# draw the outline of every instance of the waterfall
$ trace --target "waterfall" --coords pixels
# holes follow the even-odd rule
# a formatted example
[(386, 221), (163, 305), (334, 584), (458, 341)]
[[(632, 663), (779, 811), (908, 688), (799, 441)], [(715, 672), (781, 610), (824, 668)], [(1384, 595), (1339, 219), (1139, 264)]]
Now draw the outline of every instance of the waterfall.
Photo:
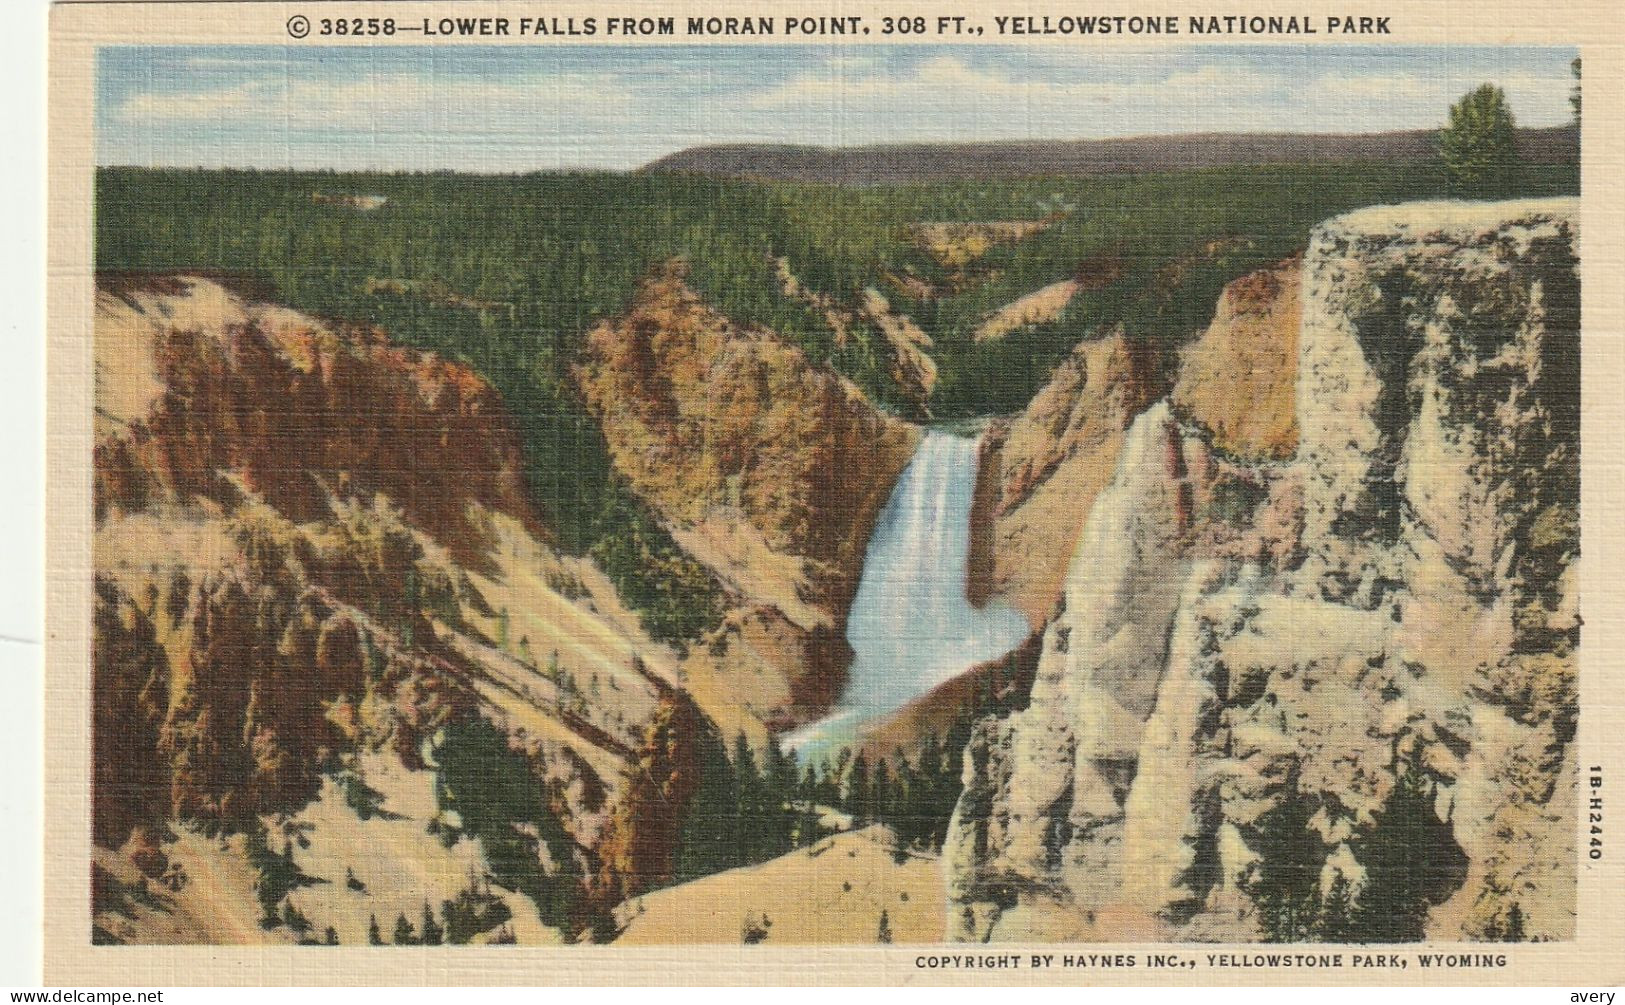
[(860, 582), (847, 621), (847, 639), (854, 653), (845, 692), (828, 717), (792, 733), (785, 742), (806, 756), (828, 751), (852, 740), (862, 724), (898, 711), (911, 700), (977, 663), (997, 658), (1020, 644), (1032, 630), (1023, 615), (998, 601), (976, 609), (966, 598), (971, 513), (978, 463), (978, 441), (945, 433), (927, 432), (881, 513), (868, 545)]

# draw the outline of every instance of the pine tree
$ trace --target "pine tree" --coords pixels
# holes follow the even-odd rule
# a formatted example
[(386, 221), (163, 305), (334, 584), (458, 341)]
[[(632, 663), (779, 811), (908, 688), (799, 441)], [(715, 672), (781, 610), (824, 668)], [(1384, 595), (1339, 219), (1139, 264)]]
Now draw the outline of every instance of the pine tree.
[(962, 708), (956, 716), (948, 731), (943, 746), (943, 768), (944, 778), (952, 782), (955, 800), (959, 786), (958, 781), (961, 772), (963, 752), (968, 745), (975, 726), (975, 716), (970, 708)]
[[(510, 746), (509, 735), (482, 717), (474, 715), (453, 720), (445, 726), (445, 739), (438, 751), (437, 796), (443, 810), (454, 810), (462, 817), (462, 831), (480, 838), (491, 873), (496, 881), (531, 898), (547, 925), (567, 927), (577, 900), (583, 892), (581, 861), (575, 853), (575, 845), (552, 806), (541, 766)], [(551, 873), (541, 868), (544, 853), (555, 864)]]
[(799, 803), (800, 811), (796, 820), (795, 841), (798, 846), (805, 847), (816, 841), (819, 835), (819, 814), (816, 804), (810, 800), (804, 800)]
[(469, 943), (475, 935), (491, 930), (508, 921), (512, 915), (504, 900), (491, 894), (489, 879), (470, 866), (465, 885), (452, 900), (443, 900), (441, 905), (442, 929), (442, 941), (447, 944), (460, 945)]
[(794, 803), (797, 787), (798, 771), (794, 753), (785, 753), (774, 736), (769, 735), (764, 756), (764, 810), (769, 822), (769, 838), (765, 852), (767, 857), (777, 857), (794, 848), (794, 832), (798, 819), (798, 811)]
[(1465, 95), (1450, 108), (1448, 123), (1439, 135), (1440, 154), (1453, 187), (1461, 194), (1482, 197), (1494, 197), (1505, 193), (1515, 180), (1519, 166), (1514, 119), (1502, 88), (1486, 83)]
[[(801, 769), (799, 753), (795, 750), (781, 751), (782, 763), (780, 777), (785, 787), (784, 792), (786, 801), (785, 810), (787, 832), (798, 815), (798, 808), (789, 802), (795, 795), (800, 785)], [(776, 738), (773, 746), (778, 747)]]
[(932, 805), (930, 844), (931, 850), (940, 850), (946, 838), (947, 828), (962, 789), (963, 756), (974, 730), (975, 720), (968, 708), (959, 714), (950, 729), (940, 755), (934, 801)]
[(1569, 97), (1569, 101), (1573, 116), (1573, 124), (1578, 127), (1581, 123), (1582, 94), (1581, 89), (1581, 58), (1577, 56), (1571, 61), (1571, 74), (1574, 80)]
[(893, 940), (893, 935), (887, 910), (883, 908), (879, 919), (877, 933), (877, 942), (884, 944), (890, 944)]
[(369, 916), (368, 937), (368, 944), (374, 946), (380, 946), (384, 944), (381, 934), (380, 928), (375, 914)]
[(312, 927), (311, 923), (307, 917), (303, 915), (291, 901), (286, 901), (283, 906), (283, 923), (302, 941)]
[(860, 749), (853, 758), (847, 781), (846, 808), (852, 819), (854, 828), (863, 826), (873, 819), (873, 791), (868, 759), (865, 753)]
[(893, 807), (893, 794), (891, 774), (885, 759), (881, 757), (875, 764), (872, 787), (873, 791), (871, 811), (875, 819), (884, 822), (890, 820)]
[(425, 901), (422, 908), (421, 945), (434, 946), (441, 945), (443, 941), (443, 929), (437, 922), (434, 914), (427, 901)]
[(843, 806), (839, 781), (841, 767), (833, 767), (826, 757), (820, 762), (816, 793), (816, 801), (823, 805), (838, 808)]
[(673, 860), (673, 881), (682, 883), (732, 867), (737, 843), (737, 793), (733, 770), (720, 737), (707, 729), (696, 740), (699, 769), (698, 785), (679, 828)]
[(911, 812), (915, 816), (916, 843), (932, 849), (939, 848), (946, 833), (946, 823), (958, 796), (957, 760), (950, 752), (952, 740), (949, 748), (945, 748), (937, 734), (933, 730), (925, 738), (919, 751), (919, 792), (911, 801)]
[(415, 567), (409, 567), (406, 571), (404, 581), (404, 602), (406, 608), (400, 630), (401, 641), (404, 645), (410, 647), (414, 645), (414, 635), (416, 622), (420, 612), (418, 579)]
[(1265, 940), (1272, 942), (1298, 942), (1310, 938), (1320, 914), (1319, 879), (1328, 853), (1324, 842), (1310, 824), (1316, 806), (1300, 792), (1295, 767), (1276, 805), (1257, 818), (1256, 848), (1259, 858), (1254, 872), (1245, 888), (1257, 907)]
[(891, 820), (900, 848), (905, 849), (916, 847), (928, 838), (928, 826), (922, 826), (924, 818), (919, 804), (924, 787), (923, 780), (906, 755), (900, 755), (898, 759)]
[(733, 865), (739, 866), (754, 863), (763, 844), (762, 787), (753, 752), (743, 731), (736, 734), (733, 763), (735, 797), (734, 802), (735, 840)]
[(1511, 942), (1521, 942), (1526, 940), (1524, 913), (1518, 903), (1514, 902), (1508, 910), (1506, 925), (1502, 941)]
[(415, 945), (417, 941), (413, 927), (404, 914), (400, 913), (396, 922), (393, 935), (393, 944), (398, 945)]

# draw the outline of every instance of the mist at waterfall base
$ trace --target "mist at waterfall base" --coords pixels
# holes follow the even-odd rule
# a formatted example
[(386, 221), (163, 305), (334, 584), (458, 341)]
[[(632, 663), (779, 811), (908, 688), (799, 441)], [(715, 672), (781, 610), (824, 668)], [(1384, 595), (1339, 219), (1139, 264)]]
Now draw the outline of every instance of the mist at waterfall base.
[(870, 540), (859, 585), (848, 618), (846, 636), (854, 654), (845, 691), (831, 714), (788, 735), (784, 743), (805, 761), (831, 755), (855, 740), (863, 725), (898, 711), (915, 698), (974, 665), (1007, 654), (1032, 631), (1024, 616), (1000, 602), (974, 608), (966, 598), (971, 513), (979, 456), (978, 441), (941, 432), (926, 433), (878, 520)]

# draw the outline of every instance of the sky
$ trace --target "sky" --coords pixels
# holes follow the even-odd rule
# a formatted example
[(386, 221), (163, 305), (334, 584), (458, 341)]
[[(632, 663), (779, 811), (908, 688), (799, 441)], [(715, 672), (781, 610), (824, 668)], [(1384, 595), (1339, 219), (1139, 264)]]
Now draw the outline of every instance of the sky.
[(1571, 49), (1467, 47), (1430, 48), (1315, 46), (1080, 48), (1061, 46), (542, 46), (487, 47), (106, 47), (97, 54), (96, 162), (115, 165), (517, 172), (568, 169), (630, 169), (689, 146), (714, 143), (789, 143), (831, 146), (924, 141), (1064, 140), (1207, 131), (1355, 132), (1438, 127), (1451, 101), (1486, 80), (1503, 86), (1520, 126), (1556, 125), (1568, 121)]

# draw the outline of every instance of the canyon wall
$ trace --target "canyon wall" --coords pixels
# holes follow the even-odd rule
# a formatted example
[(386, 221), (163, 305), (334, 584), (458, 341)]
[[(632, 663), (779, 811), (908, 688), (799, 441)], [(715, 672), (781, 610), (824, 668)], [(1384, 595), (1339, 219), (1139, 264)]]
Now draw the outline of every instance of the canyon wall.
[(1112, 478), (1129, 424), (1150, 405), (1166, 395), (1180, 420), (1204, 430), (1214, 448), (1241, 457), (1274, 461), (1291, 455), (1298, 444), (1295, 408), (1297, 334), (1301, 316), (1299, 262), (1295, 258), (1238, 278), (1224, 288), (1209, 327), (1175, 359), (1164, 348), (1119, 330), (1077, 346), (1019, 416), (994, 421), (986, 432), (979, 484), (970, 591), (974, 602), (997, 597), (1015, 605), (1039, 628), (1052, 616), (1083, 523), (1078, 517)]
[[(496, 393), (468, 367), (393, 345), (374, 328), (333, 324), (265, 303), (223, 281), (193, 276), (103, 277), (96, 300), (94, 752), (99, 937), (107, 941), (286, 941), (308, 935), (278, 918), (307, 919), (348, 943), (366, 942), (369, 919), (417, 918), (421, 904), (468, 899), (527, 942), (555, 940), (581, 920), (572, 905), (606, 868), (598, 854), (636, 843), (614, 812), (646, 736), (659, 727), (682, 762), (671, 721), (699, 729), (678, 688), (676, 654), (648, 638), (592, 563), (560, 554), (524, 487), (517, 435)], [(448, 794), (448, 778), (475, 776), (502, 765), (502, 795)]]
[(658, 515), (684, 551), (709, 568), (727, 589), (729, 606), (721, 627), (696, 646), (682, 669), (693, 692), (724, 728), (762, 735), (764, 722), (782, 726), (815, 718), (839, 696), (850, 654), (843, 628), (874, 523), (919, 441), (919, 429), (873, 408), (854, 385), (769, 331), (735, 323), (704, 304), (687, 285), (681, 263), (670, 263), (644, 282), (627, 313), (590, 331), (577, 379), (604, 432), (616, 470)]
[(969, 591), (972, 603), (981, 604), (993, 598), (1004, 599), (1040, 627), (1052, 614), (1079, 531), (1078, 511), (1084, 511), (1112, 476), (1128, 424), (1161, 395), (1155, 349), (1117, 332), (1101, 340), (1082, 342), (1057, 368), (1051, 379), (1019, 416), (994, 422), (984, 436), (975, 503)]

